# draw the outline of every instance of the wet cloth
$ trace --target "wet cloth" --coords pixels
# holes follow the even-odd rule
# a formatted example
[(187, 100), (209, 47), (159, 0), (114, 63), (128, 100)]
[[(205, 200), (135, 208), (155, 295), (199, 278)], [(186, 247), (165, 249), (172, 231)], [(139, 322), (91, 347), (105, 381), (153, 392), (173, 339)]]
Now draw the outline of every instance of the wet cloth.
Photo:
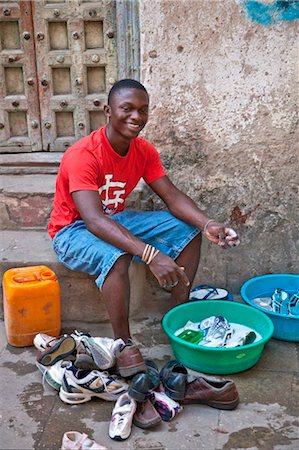
[[(56, 234), (53, 241), (53, 247), (60, 262), (67, 266), (71, 270), (82, 272), (97, 276), (95, 281), (98, 287), (101, 289), (107, 275), (119, 257), (127, 253), (102, 240), (87, 230), (84, 222), (80, 220), (65, 227)], [(145, 212), (137, 211), (124, 211), (110, 216), (111, 219), (127, 228), (132, 234), (147, 243), (155, 247), (165, 254), (175, 260), (179, 255), (195, 236), (199, 234), (200, 230), (176, 218), (170, 213), (166, 211)], [(133, 261), (141, 261), (140, 257), (133, 257)]]

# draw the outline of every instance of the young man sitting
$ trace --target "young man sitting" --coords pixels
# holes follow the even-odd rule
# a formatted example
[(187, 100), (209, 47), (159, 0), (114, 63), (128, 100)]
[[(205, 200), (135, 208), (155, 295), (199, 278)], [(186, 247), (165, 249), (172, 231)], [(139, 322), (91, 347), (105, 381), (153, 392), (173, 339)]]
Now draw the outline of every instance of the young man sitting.
[[(238, 244), (238, 236), (232, 229), (210, 218), (196, 206), (192, 199), (179, 190), (170, 180), (164, 171), (158, 152), (150, 142), (138, 136), (148, 121), (149, 109), (149, 96), (144, 86), (135, 80), (126, 79), (118, 82), (111, 88), (104, 110), (108, 120), (108, 124), (86, 136), (70, 147), (63, 156), (58, 173), (53, 209), (49, 225), (49, 233), (53, 240), (53, 246), (59, 260), (72, 270), (96, 275), (96, 283), (101, 291), (111, 322), (115, 339), (121, 338), (124, 342), (117, 357), (118, 368), (121, 375), (128, 376), (145, 369), (144, 361), (139, 350), (131, 339), (128, 314), (130, 290), (128, 270), (133, 257), (145, 262), (161, 286), (171, 288), (171, 307), (186, 301), (198, 267), (202, 232), (208, 240), (224, 248)], [(168, 211), (124, 211), (125, 200), (142, 177), (165, 204)]]

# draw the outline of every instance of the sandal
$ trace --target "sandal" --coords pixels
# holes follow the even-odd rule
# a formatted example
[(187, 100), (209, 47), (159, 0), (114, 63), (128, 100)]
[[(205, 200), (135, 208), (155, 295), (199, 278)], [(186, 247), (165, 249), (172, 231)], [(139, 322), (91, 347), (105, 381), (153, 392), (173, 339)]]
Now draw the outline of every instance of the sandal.
[(87, 434), (78, 432), (76, 431), (70, 431), (65, 433), (64, 433), (62, 441), (62, 446), (61, 450), (107, 450), (107, 448), (97, 443), (93, 440), (88, 438)]
[(230, 293), (225, 289), (221, 288), (217, 288), (211, 285), (204, 284), (200, 285), (199, 285), (191, 290), (190, 293), (189, 297), (189, 301), (206, 300), (224, 300), (233, 301), (233, 295)]

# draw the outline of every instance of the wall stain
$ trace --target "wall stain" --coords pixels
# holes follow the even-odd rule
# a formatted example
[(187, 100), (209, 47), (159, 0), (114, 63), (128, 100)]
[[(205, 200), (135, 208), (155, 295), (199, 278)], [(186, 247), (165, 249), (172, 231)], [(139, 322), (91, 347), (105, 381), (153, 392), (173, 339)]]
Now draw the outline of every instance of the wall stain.
[(280, 0), (275, 1), (271, 4), (267, 4), (259, 1), (251, 0), (245, 0), (243, 4), (245, 10), (249, 18), (253, 21), (265, 26), (269, 26), (274, 25), (282, 21), (294, 21), (299, 19), (299, 6), (298, 1), (294, 0)]

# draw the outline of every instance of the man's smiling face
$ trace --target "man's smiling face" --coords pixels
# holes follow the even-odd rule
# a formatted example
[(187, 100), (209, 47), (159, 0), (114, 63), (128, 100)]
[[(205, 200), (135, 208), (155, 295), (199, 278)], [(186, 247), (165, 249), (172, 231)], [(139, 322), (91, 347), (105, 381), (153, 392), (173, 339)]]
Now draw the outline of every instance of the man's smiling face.
[(149, 99), (147, 93), (143, 90), (131, 88), (124, 88), (115, 92), (110, 101), (110, 105), (107, 106), (105, 110), (106, 114), (109, 119), (109, 125), (113, 130), (115, 132), (124, 138), (130, 140), (138, 136), (138, 135), (145, 126), (148, 120)]

